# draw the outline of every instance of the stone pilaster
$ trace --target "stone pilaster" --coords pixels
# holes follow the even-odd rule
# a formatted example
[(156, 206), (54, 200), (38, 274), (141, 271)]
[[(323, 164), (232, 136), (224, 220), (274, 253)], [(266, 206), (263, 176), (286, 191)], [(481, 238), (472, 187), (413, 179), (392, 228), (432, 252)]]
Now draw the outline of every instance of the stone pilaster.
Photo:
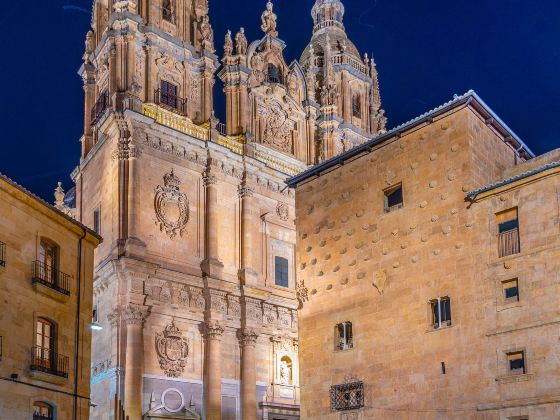
[(125, 397), (125, 412), (130, 419), (142, 419), (142, 385), (143, 381), (142, 377), (143, 371), (143, 328), (145, 320), (148, 315), (148, 309), (142, 306), (131, 304), (122, 310), (122, 318), (125, 325), (126, 323), (126, 349), (125, 372), (125, 387), (124, 391)]
[(256, 373), (255, 349), (258, 335), (254, 330), (248, 329), (240, 330), (239, 336), (241, 347), (242, 358), (241, 363), (241, 400), (242, 418), (245, 420), (256, 420), (257, 416)]
[(205, 373), (204, 391), (205, 401), (205, 418), (208, 420), (221, 420), (221, 402), (222, 398), (221, 391), (221, 339), (225, 329), (216, 321), (207, 321), (203, 326), (203, 330), (206, 343), (205, 365), (204, 363)]
[(203, 176), (203, 181), (205, 188), (206, 205), (205, 212), (206, 219), (205, 234), (205, 257), (201, 268), (205, 275), (215, 278), (221, 278), (223, 264), (219, 258), (218, 242), (219, 224), (218, 193), (217, 182), (217, 178), (207, 170)]
[(259, 220), (253, 216), (254, 210), (254, 194), (253, 189), (249, 187), (245, 180), (239, 186), (238, 191), (241, 203), (241, 262), (240, 279), (243, 284), (251, 286), (256, 286), (258, 281), (258, 274), (255, 269), (255, 265), (254, 258), (256, 246), (256, 233), (255, 231), (258, 226)]

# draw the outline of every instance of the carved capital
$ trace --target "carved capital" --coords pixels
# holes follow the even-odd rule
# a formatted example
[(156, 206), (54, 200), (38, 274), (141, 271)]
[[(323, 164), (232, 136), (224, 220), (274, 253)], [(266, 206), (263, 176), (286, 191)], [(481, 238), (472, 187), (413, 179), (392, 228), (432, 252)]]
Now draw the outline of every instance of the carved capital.
[(238, 189), (238, 193), (240, 198), (252, 197), (254, 193), (253, 189), (252, 189), (244, 183), (243, 183), (239, 185)]
[(254, 347), (258, 338), (258, 335), (254, 330), (250, 329), (243, 329), (245, 330), (240, 330), (238, 335), (239, 337), (240, 343), (242, 347), (249, 346), (250, 346)]
[(217, 184), (217, 178), (209, 173), (205, 173), (202, 178), (203, 180), (203, 185), (206, 187)]
[(122, 315), (124, 322), (128, 325), (138, 325), (143, 326), (144, 323), (149, 313), (148, 309), (142, 306), (133, 304), (128, 304), (122, 311)]
[(107, 315), (107, 319), (113, 328), (117, 326), (119, 322), (122, 310), (120, 309), (122, 308), (115, 308)]
[(207, 339), (220, 339), (224, 332), (224, 328), (216, 321), (208, 321), (203, 324), (203, 333)]

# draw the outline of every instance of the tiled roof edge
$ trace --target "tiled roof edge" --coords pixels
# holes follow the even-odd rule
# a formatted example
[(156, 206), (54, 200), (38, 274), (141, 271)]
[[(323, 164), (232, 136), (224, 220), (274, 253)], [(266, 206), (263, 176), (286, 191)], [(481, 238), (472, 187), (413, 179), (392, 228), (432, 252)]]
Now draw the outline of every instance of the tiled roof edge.
[(451, 100), (415, 118), (397, 126), (384, 134), (374, 138), (334, 157), (310, 168), (302, 173), (290, 178), (286, 181), (287, 185), (292, 188), (297, 186), (301, 182), (318, 175), (322, 172), (335, 166), (343, 164), (347, 160), (377, 145), (382, 143), (396, 135), (400, 132), (406, 131), (438, 115), (440, 115), (458, 106), (469, 103), (473, 98), (494, 122), (500, 125), (519, 146), (518, 151), (524, 151), (526, 155), (531, 158), (535, 156), (533, 153), (524, 143), (488, 106), (473, 90), (470, 90), (462, 95), (457, 95)]
[(10, 185), (46, 207), (50, 210), (61, 216), (70, 222), (82, 229), (102, 242), (103, 238), (93, 230), (74, 219), (61, 211), (54, 206), (30, 191), (13, 180), (4, 174), (0, 172), (0, 179), (1, 179)]
[(532, 170), (527, 171), (515, 176), (508, 178), (502, 180), (488, 185), (468, 193), (467, 197), (471, 199), (482, 193), (486, 192), (499, 187), (504, 186), (513, 182), (544, 172), (544, 171), (558, 167), (560, 167), (560, 161), (552, 162)]

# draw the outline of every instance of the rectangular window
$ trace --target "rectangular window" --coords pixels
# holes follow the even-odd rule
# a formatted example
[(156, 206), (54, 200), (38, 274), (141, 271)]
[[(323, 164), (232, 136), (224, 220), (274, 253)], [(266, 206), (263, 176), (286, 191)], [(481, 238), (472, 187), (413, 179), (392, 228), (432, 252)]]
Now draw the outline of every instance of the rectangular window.
[(514, 352), (506, 353), (508, 366), (508, 370), (510, 374), (526, 374), (525, 357), (525, 351), (516, 351)]
[(275, 284), (279, 286), (285, 287), (289, 287), (289, 264), (286, 258), (275, 256)]
[(340, 323), (335, 326), (335, 350), (345, 350), (353, 348), (352, 323), (348, 321)]
[(364, 388), (362, 380), (331, 386), (330, 394), (331, 398), (331, 410), (336, 411), (354, 410), (362, 408), (364, 405)]
[(403, 207), (403, 193), (402, 184), (398, 185), (390, 188), (384, 191), (384, 208), (386, 213), (394, 211)]
[(94, 231), (98, 234), (100, 234), (101, 230), (101, 211), (99, 207), (98, 208), (94, 210), (93, 219), (93, 227)]
[(431, 317), (431, 326), (435, 329), (437, 329), (451, 325), (451, 306), (449, 297), (441, 297), (430, 301)]
[(496, 220), (498, 227), (498, 253), (500, 258), (503, 257), (516, 254), (520, 252), (519, 230), (518, 213), (517, 208), (513, 208), (496, 214)]
[(512, 279), (508, 280), (502, 282), (503, 294), (505, 302), (510, 303), (508, 302), (519, 301), (519, 294), (518, 279)]
[(178, 109), (178, 87), (174, 84), (165, 80), (161, 80), (160, 88), (160, 92), (159, 99), (161, 104), (166, 105), (174, 109)]

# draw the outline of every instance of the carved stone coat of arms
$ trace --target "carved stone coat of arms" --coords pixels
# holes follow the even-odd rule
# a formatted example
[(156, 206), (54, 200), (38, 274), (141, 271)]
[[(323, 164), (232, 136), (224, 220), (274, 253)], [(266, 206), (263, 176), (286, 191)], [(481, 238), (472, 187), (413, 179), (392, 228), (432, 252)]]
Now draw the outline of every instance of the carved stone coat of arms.
[(156, 218), (156, 224), (159, 225), (160, 231), (164, 231), (172, 239), (179, 235), (182, 237), (189, 219), (189, 205), (187, 197), (185, 193), (181, 192), (179, 188), (181, 183), (179, 179), (175, 176), (173, 170), (164, 176), (164, 186), (157, 186), (155, 190), (154, 207)]
[(164, 330), (162, 333), (156, 333), (156, 350), (161, 368), (168, 377), (177, 378), (182, 374), (186, 365), (189, 349), (188, 340), (182, 336), (182, 332), (175, 325), (172, 321)]

